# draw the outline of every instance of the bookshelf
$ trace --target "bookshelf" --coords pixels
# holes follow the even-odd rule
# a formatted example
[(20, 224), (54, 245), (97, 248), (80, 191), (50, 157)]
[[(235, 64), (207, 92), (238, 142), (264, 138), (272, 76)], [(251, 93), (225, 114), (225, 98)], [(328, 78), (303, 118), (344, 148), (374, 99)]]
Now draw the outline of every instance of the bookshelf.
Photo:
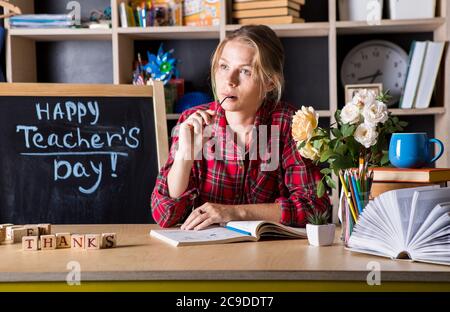
[[(446, 0), (438, 0), (436, 17), (429, 19), (405, 20), (381, 20), (379, 25), (369, 25), (364, 22), (338, 21), (337, 16), (338, 5), (336, 0), (307, 0), (301, 14), (308, 22), (301, 24), (271, 25), (285, 45), (287, 62), (290, 66), (286, 70), (286, 99), (296, 105), (313, 105), (319, 112), (323, 124), (333, 122), (333, 112), (338, 108), (343, 106), (343, 90), (339, 77), (340, 65), (344, 56), (356, 43), (370, 39), (386, 39), (401, 44), (407, 52), (412, 40), (427, 40), (448, 41), (450, 37), (450, 3)], [(231, 15), (231, 0), (221, 1), (221, 18), (219, 26), (205, 27), (175, 27), (121, 28), (119, 24), (118, 5), (125, 0), (98, 0), (92, 1), (82, 0), (81, 5), (93, 2), (104, 6), (111, 5), (112, 11), (112, 28), (108, 30), (70, 29), (9, 29), (8, 20), (4, 23), (8, 30), (6, 49), (6, 74), (8, 82), (67, 82), (55, 75), (52, 81), (38, 72), (43, 69), (37, 56), (46, 53), (37, 51), (48, 43), (83, 42), (87, 41), (95, 47), (91, 49), (92, 58), (99, 58), (103, 65), (97, 70), (103, 72), (103, 76), (94, 77), (94, 82), (131, 83), (131, 67), (137, 51), (147, 44), (157, 46), (160, 42), (177, 45), (176, 58), (185, 59), (182, 75), (196, 82), (190, 87), (194, 89), (202, 85), (206, 90), (209, 86), (208, 79), (209, 58), (216, 44), (232, 31), (241, 26), (232, 24)], [(450, 79), (442, 79), (438, 89), (439, 99), (426, 109), (392, 109), (392, 114), (401, 116), (411, 123), (408, 130), (417, 131), (424, 129), (450, 147)], [(34, 13), (39, 1), (23, 0), (13, 0), (25, 13)], [(442, 68), (442, 77), (450, 77), (450, 54), (446, 52)], [(445, 152), (436, 165), (442, 167), (450, 167), (450, 156)], [(174, 124), (179, 116), (178, 114), (167, 114), (169, 126)], [(50, 8), (58, 1), (45, 0), (46, 6)], [(86, 58), (71, 60), (75, 63), (86, 64)], [(189, 64), (194, 59), (199, 68)], [(83, 77), (77, 77), (82, 81), (90, 80)], [(43, 6), (40, 0), (39, 8)]]

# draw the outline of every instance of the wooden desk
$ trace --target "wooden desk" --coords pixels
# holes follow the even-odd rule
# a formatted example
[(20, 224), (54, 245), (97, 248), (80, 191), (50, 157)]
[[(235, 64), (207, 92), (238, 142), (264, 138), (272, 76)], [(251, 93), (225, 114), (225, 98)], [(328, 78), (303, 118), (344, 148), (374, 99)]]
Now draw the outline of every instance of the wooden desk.
[[(81, 266), (81, 288), (88, 290), (92, 289), (115, 290), (125, 289), (154, 290), (181, 290), (188, 286), (191, 291), (200, 290), (252, 290), (256, 291), (339, 290), (369, 290), (380, 289), (385, 291), (398, 290), (450, 290), (450, 267), (446, 266), (399, 261), (349, 252), (343, 248), (337, 232), (335, 245), (328, 247), (317, 247), (309, 246), (307, 240), (282, 240), (182, 247), (173, 247), (148, 235), (151, 228), (158, 228), (155, 225), (53, 225), (52, 232), (91, 233), (114, 232), (118, 233), (118, 247), (114, 249), (80, 251), (69, 249), (23, 252), (20, 244), (0, 246), (0, 290), (29, 289), (49, 290), (62, 289), (75, 289), (64, 282), (69, 271), (66, 267), (69, 261), (78, 261)], [(368, 286), (366, 280), (369, 270), (367, 266), (370, 261), (378, 261), (381, 269), (381, 286)]]

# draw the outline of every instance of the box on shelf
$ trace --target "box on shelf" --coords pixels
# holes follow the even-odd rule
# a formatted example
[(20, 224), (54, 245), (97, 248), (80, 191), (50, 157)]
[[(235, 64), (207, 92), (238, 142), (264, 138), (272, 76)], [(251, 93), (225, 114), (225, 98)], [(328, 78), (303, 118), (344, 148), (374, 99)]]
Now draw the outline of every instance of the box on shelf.
[(435, 17), (436, 4), (436, 0), (389, 0), (389, 19), (410, 19), (431, 18)]
[(185, 0), (183, 8), (183, 24), (187, 26), (218, 26), (220, 22), (220, 0)]
[(383, 0), (339, 0), (339, 19), (342, 21), (360, 21), (381, 20), (382, 16), (383, 8)]
[(179, 79), (171, 79), (164, 87), (165, 98), (166, 108), (166, 114), (170, 114), (174, 113), (174, 108), (177, 101), (179, 99), (184, 95), (184, 79), (183, 79), (177, 78)]

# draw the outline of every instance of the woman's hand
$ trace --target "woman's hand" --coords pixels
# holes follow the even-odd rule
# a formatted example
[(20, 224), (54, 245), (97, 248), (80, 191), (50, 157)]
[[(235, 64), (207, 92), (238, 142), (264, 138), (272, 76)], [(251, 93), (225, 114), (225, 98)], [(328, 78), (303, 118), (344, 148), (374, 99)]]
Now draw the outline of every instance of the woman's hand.
[(237, 211), (236, 206), (232, 205), (228, 205), (212, 203), (207, 202), (193, 211), (186, 220), (181, 227), (182, 230), (200, 230), (205, 228), (212, 224), (217, 223), (223, 223), (238, 219)]
[(216, 111), (210, 110), (198, 110), (189, 116), (184, 122), (180, 124), (179, 129), (179, 134), (178, 149), (177, 153), (186, 160), (194, 160), (194, 143), (198, 142), (202, 144), (204, 143), (204, 139), (202, 136), (201, 140), (194, 140), (195, 136), (202, 135), (204, 127), (212, 123)]

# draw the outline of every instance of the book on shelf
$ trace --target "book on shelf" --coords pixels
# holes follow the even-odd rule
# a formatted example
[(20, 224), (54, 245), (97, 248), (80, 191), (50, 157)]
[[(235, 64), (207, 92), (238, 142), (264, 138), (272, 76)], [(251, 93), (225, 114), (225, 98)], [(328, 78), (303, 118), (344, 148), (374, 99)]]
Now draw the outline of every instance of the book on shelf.
[(278, 16), (274, 17), (270, 17), (250, 18), (238, 19), (238, 24), (244, 25), (255, 24), (263, 24), (267, 25), (278, 24), (285, 24), (300, 23), (304, 23), (305, 21), (304, 19), (291, 16)]
[(404, 88), (401, 97), (399, 107), (405, 109), (409, 109), (413, 108), (413, 106), (417, 92), (418, 85), (420, 76), (422, 72), (424, 58), (426, 53), (427, 46), (427, 42), (413, 41), (410, 51), (408, 69), (407, 75)]
[(291, 0), (267, 0), (263, 1), (254, 1), (237, 3), (233, 3), (233, 10), (235, 11), (239, 10), (258, 9), (268, 8), (287, 7), (299, 11), (301, 8), (300, 4)]
[(295, 17), (299, 17), (299, 11), (297, 11), (286, 7), (284, 8), (277, 8), (261, 9), (243, 10), (237, 11), (233, 11), (233, 18), (247, 18), (258, 17), (279, 16), (284, 16), (289, 15)]
[(379, 182), (372, 182), (370, 190), (370, 198), (372, 199), (388, 191), (407, 188), (430, 186), (444, 187), (447, 186), (447, 182), (386, 182), (383, 181)]
[(408, 259), (414, 261), (450, 265), (450, 188), (430, 187), (412, 188), (395, 190), (384, 193), (368, 203), (354, 228), (348, 243), (347, 248), (352, 251), (397, 259)]
[(421, 73), (417, 89), (417, 93), (415, 98), (414, 105), (415, 108), (425, 108), (429, 107), (431, 100), (436, 81), (439, 71), (445, 46), (445, 42), (427, 42), (426, 52), (423, 63), (423, 67)]
[(374, 174), (373, 181), (376, 182), (384, 181), (385, 182), (399, 182), (432, 183), (443, 182), (450, 181), (450, 168), (420, 168), (416, 169), (404, 168), (379, 167), (373, 168)]
[(9, 23), (12, 28), (67, 28), (75, 26), (75, 21), (70, 14), (23, 14), (19, 15), (13, 16), (9, 18)]
[[(233, 3), (240, 3), (257, 2), (264, 2), (273, 1), (271, 0), (233, 0)], [(294, 2), (301, 5), (305, 5), (305, 0), (290, 0), (288, 1)]]
[(157, 238), (174, 246), (188, 246), (193, 245), (216, 244), (247, 241), (258, 241), (262, 237), (271, 236), (281, 238), (306, 238), (306, 232), (305, 228), (296, 228), (283, 225), (280, 223), (269, 221), (231, 221), (222, 226), (213, 226), (206, 229), (197, 231), (193, 230), (169, 229), (155, 230), (150, 230), (150, 236)]

